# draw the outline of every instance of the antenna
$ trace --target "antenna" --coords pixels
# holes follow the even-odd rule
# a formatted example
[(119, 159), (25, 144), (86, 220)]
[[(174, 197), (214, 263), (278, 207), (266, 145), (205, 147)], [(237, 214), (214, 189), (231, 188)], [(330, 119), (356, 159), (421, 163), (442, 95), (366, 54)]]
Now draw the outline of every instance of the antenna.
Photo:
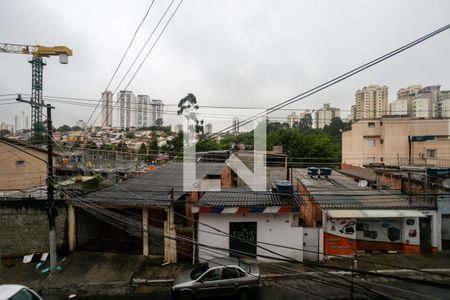
[(361, 188), (363, 188), (367, 186), (368, 185), (368, 181), (366, 180), (362, 180), (358, 182), (358, 186)]

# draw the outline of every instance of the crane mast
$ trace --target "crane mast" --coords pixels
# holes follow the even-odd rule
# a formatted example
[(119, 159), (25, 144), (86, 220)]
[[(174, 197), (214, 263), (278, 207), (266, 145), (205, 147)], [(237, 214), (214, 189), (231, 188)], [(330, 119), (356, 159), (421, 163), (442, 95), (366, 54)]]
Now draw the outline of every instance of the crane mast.
[(0, 53), (23, 54), (32, 55), (32, 57), (29, 61), (32, 67), (32, 89), (30, 103), (31, 101), (31, 139), (32, 143), (41, 143), (43, 140), (43, 136), (44, 126), (42, 120), (43, 94), (42, 95), (43, 87), (43, 68), (46, 64), (42, 57), (59, 56), (60, 63), (64, 64), (68, 64), (68, 56), (72, 56), (72, 50), (65, 46), (58, 46), (50, 47), (39, 45), (26, 45), (16, 44), (0, 43)]

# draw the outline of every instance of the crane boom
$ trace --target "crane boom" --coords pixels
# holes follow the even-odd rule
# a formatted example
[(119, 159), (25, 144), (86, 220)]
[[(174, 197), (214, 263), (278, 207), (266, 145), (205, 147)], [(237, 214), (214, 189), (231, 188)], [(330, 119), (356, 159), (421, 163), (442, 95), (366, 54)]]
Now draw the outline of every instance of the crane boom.
[(43, 82), (43, 68), (46, 64), (42, 57), (59, 56), (59, 62), (63, 64), (68, 64), (68, 57), (73, 55), (72, 50), (65, 46), (58, 46), (50, 47), (39, 45), (27, 45), (4, 43), (0, 43), (0, 53), (7, 53), (32, 55), (32, 59), (28, 61), (32, 64), (32, 90), (30, 102), (31, 104), (31, 128), (32, 126), (31, 136), (32, 142), (39, 143), (42, 141), (42, 130), (43, 132), (42, 114), (43, 96), (42, 98)]

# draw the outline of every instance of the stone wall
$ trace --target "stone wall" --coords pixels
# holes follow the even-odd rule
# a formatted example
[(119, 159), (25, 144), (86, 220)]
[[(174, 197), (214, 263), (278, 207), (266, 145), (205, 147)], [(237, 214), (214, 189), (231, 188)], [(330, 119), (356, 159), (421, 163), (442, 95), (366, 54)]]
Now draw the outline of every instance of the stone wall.
[[(0, 256), (5, 257), (14, 257), (37, 252), (48, 252), (49, 228), (45, 207), (45, 201), (41, 200), (28, 199), (26, 200), (0, 200)], [(66, 226), (67, 216), (67, 208), (64, 202), (57, 203), (58, 215), (56, 219), (56, 227), (57, 249), (62, 250), (66, 248), (67, 234)]]

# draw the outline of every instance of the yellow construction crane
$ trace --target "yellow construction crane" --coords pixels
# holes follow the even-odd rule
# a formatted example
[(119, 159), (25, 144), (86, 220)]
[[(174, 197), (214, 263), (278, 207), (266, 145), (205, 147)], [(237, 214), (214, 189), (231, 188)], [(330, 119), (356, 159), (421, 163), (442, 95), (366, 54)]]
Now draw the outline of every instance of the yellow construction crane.
[(0, 43), (0, 53), (25, 54), (33, 56), (29, 61), (32, 65), (32, 84), (31, 103), (32, 111), (31, 115), (32, 135), (32, 142), (39, 143), (42, 141), (42, 133), (43, 129), (42, 118), (42, 112), (43, 100), (42, 96), (43, 76), (43, 66), (47, 64), (44, 62), (43, 57), (55, 56), (59, 56), (59, 62), (62, 64), (68, 64), (68, 56), (72, 56), (72, 50), (65, 46), (58, 46), (50, 47), (39, 45), (26, 45), (16, 44)]

